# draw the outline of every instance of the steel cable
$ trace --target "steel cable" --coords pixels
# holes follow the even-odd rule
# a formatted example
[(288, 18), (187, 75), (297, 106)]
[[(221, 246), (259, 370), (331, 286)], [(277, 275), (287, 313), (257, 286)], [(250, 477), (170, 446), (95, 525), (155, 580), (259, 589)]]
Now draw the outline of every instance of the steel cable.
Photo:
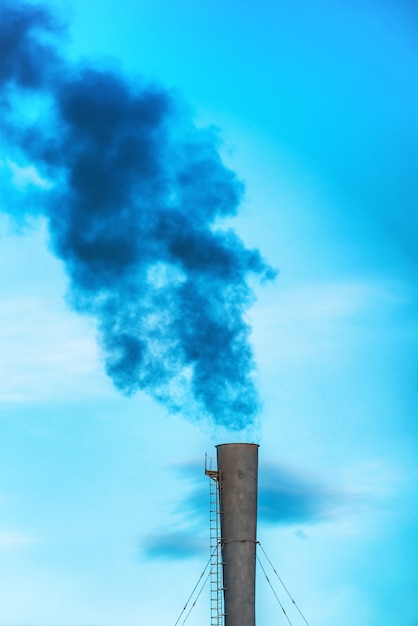
[[(177, 620), (174, 625), (174, 626), (178, 625), (191, 600), (205, 573), (216, 551), (217, 547), (211, 554), (200, 576), (188, 598), (186, 603), (183, 608)], [(187, 619), (190, 612), (194, 606), (197, 600), (207, 581), (206, 579), (195, 601), (185, 619)], [(211, 575), (212, 569), (209, 572), (207, 579)], [(182, 624), (186, 623), (184, 621)]]
[(298, 606), (296, 602), (288, 590), (269, 558), (260, 542), (258, 540), (258, 544), (263, 553), (279, 581), (295, 607), (306, 624), (309, 626), (309, 624), (305, 617)]
[(283, 613), (285, 616), (290, 626), (292, 626), (292, 624), (275, 590), (272, 585), (270, 580), (262, 564), (258, 555), (256, 555), (257, 557), (258, 562), (264, 574), (267, 581), (271, 588), (273, 593), (281, 608)]

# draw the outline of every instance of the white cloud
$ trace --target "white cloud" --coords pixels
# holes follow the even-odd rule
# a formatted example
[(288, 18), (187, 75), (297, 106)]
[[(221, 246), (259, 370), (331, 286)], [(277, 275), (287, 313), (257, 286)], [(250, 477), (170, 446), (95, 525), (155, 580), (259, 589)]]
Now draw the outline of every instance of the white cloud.
[(34, 539), (26, 535), (17, 532), (11, 531), (0, 531), (0, 550), (16, 548), (21, 546), (35, 543)]
[[(336, 354), (342, 345), (350, 345), (366, 334), (371, 337), (381, 323), (385, 326), (388, 322), (390, 313), (405, 306), (408, 297), (402, 292), (402, 286), (396, 283), (365, 279), (321, 284), (305, 284), (292, 288), (285, 288), (275, 295), (275, 303), (271, 306), (258, 305), (254, 309), (251, 316), (257, 350), (273, 357), (280, 355), (280, 359), (315, 355), (322, 359), (334, 352)], [(397, 331), (391, 324), (391, 334)]]
[(3, 303), (0, 313), (0, 348), (2, 356), (0, 363), (0, 398), (2, 402), (29, 402), (62, 398), (69, 395), (73, 397), (76, 388), (78, 397), (94, 394), (105, 379), (97, 352), (94, 328), (85, 319), (65, 310), (65, 304), (59, 309), (55, 301), (51, 302), (45, 297), (28, 297), (12, 298)]
[(392, 283), (366, 281), (351, 281), (325, 284), (321, 285), (304, 285), (284, 292), (284, 301), (277, 306), (285, 313), (280, 315), (286, 319), (318, 320), (324, 322), (357, 316), (369, 311), (381, 305), (396, 305), (399, 301), (399, 290)]

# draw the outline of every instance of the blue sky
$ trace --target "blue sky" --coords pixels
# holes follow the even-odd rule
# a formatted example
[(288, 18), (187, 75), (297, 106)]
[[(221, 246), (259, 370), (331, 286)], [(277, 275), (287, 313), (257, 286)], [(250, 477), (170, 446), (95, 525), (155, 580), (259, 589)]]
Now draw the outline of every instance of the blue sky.
[[(260, 443), (259, 540), (312, 626), (413, 626), (418, 623), (416, 604), (417, 578), (417, 323), (417, 10), (413, 2), (322, 0), (250, 2), (191, 0), (51, 0), (43, 5), (69, 26), (54, 45), (62, 61), (55, 81), (68, 87), (59, 93), (68, 105), (71, 69), (84, 64), (154, 89), (176, 103), (172, 140), (160, 143), (178, 163), (184, 157), (175, 138), (187, 132), (196, 155), (203, 144), (213, 157), (214, 136), (192, 128), (218, 127), (222, 160), (246, 186), (235, 217), (232, 205), (222, 221), (219, 206), (215, 224), (233, 228), (248, 250), (257, 248), (279, 276), (263, 284), (256, 272), (243, 271), (234, 298), (248, 282), (257, 299), (243, 314), (253, 330), (250, 337), (256, 364), (255, 380), (263, 405), (254, 427), (235, 432), (202, 415), (188, 395), (176, 415), (142, 391), (125, 398), (108, 377), (97, 320), (98, 304), (92, 313), (89, 297), (74, 311), (74, 265), (64, 263), (63, 241), (53, 237), (52, 222), (68, 223), (68, 199), (48, 177), (39, 149), (59, 144), (70, 174), (79, 145), (64, 140), (46, 105), (55, 89), (15, 96), (3, 88), (2, 112), (12, 96), (20, 106), (3, 119), (0, 161), (1, 408), (0, 425), (0, 626), (174, 624), (209, 555), (208, 507), (209, 487), (204, 471), (204, 452), (215, 455), (215, 444), (240, 439)], [(257, 616), (265, 626), (285, 621), (259, 571)], [(132, 304), (127, 320), (135, 319), (137, 293), (116, 283), (120, 305)], [(203, 596), (188, 620), (191, 625), (209, 621), (209, 599)], [(19, 130), (34, 122), (41, 133), (25, 152)], [(216, 275), (210, 295), (217, 299), (224, 282)], [(196, 206), (189, 202), (185, 229), (195, 218)], [(239, 188), (225, 175), (225, 193)], [(48, 72), (49, 64), (36, 63), (34, 73)], [(2, 2), (0, 27), (11, 4)], [(112, 89), (102, 99), (115, 102)], [(223, 178), (219, 162), (213, 171)]]

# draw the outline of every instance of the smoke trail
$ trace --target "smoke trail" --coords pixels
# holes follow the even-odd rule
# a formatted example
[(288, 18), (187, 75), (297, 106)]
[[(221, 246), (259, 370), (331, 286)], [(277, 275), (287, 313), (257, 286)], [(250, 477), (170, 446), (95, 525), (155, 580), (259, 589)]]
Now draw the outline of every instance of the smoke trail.
[(13, 160), (33, 164), (42, 178), (52, 182), (48, 188), (19, 204), (10, 202), (3, 209), (15, 214), (17, 205), (26, 214), (40, 211), (47, 217), (53, 250), (64, 263), (70, 280), (70, 302), (75, 309), (95, 317), (107, 372), (118, 389), (128, 395), (143, 389), (173, 412), (180, 411), (191, 417), (207, 417), (217, 424), (238, 430), (252, 424), (259, 410), (259, 399), (253, 380), (254, 362), (244, 315), (254, 296), (247, 279), (251, 273), (268, 280), (275, 275), (256, 250), (249, 250), (232, 230), (220, 229), (220, 219), (235, 214), (243, 193), (243, 186), (220, 158), (218, 137), (213, 129), (197, 129), (185, 107), (180, 105), (168, 91), (156, 85), (133, 83), (114, 70), (90, 64), (69, 65), (59, 50), (58, 38), (64, 30), (43, 7), (5, 2), (0, 19), (0, 80), (2, 86), (0, 131)]

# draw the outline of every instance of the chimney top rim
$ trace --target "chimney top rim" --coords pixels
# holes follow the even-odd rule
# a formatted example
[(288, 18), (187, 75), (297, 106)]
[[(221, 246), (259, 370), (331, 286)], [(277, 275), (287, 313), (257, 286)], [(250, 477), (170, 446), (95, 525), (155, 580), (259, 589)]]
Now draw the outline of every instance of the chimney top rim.
[(215, 446), (216, 448), (230, 446), (238, 446), (242, 447), (244, 446), (248, 447), (251, 446), (260, 447), (259, 444), (253, 443), (226, 443), (224, 444), (219, 444)]

